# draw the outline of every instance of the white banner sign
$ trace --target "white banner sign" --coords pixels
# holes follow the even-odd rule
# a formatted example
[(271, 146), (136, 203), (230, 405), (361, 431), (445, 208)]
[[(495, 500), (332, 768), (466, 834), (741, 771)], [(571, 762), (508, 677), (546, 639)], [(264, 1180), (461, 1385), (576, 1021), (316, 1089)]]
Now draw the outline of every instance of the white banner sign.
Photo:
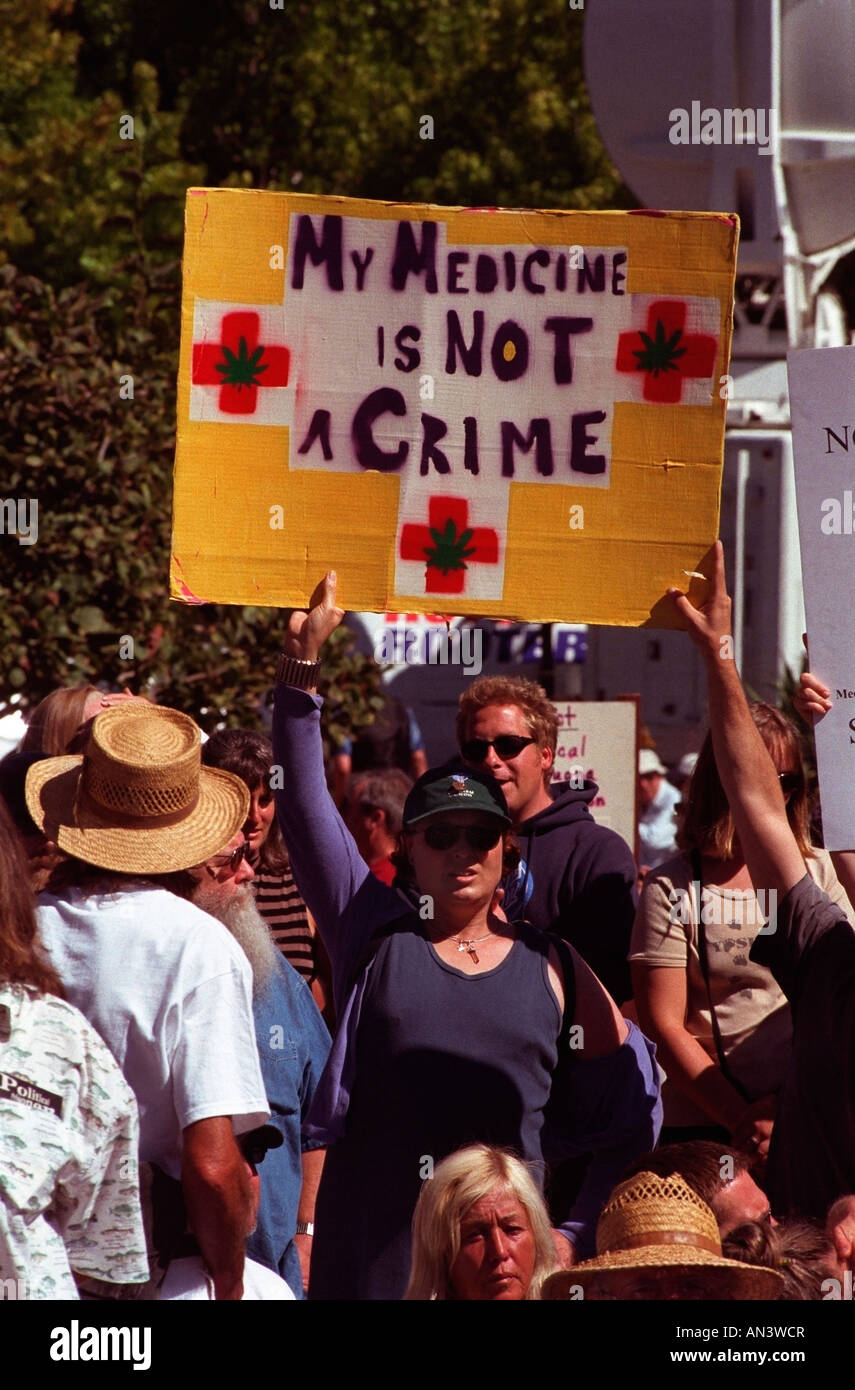
[(797, 350), (787, 354), (795, 476), (810, 668), (830, 689), (834, 707), (816, 726), (816, 745), (825, 847), (830, 850), (855, 849), (855, 574), (853, 567), (855, 520), (855, 347)]
[(607, 702), (556, 702), (559, 726), (553, 782), (578, 780), (580, 775), (597, 783), (598, 791), (589, 808), (596, 821), (621, 835), (634, 853), (636, 830), (637, 718), (635, 701), (627, 700)]

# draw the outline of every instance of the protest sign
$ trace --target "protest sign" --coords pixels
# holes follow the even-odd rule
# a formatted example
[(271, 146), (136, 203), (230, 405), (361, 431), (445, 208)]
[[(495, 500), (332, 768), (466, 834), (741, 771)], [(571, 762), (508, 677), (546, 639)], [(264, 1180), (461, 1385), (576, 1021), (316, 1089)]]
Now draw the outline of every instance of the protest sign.
[(242, 190), (192, 189), (187, 198), (171, 596), (184, 600), (304, 606), (322, 572), (337, 569), (341, 605), (352, 609), (454, 612), (531, 620), (676, 625), (664, 591), (703, 567), (717, 527), (737, 226), (734, 217), (696, 213), (579, 213), (449, 209)]
[(855, 513), (853, 479), (855, 456), (855, 346), (791, 351), (787, 359), (797, 505), (810, 668), (830, 689), (833, 707), (817, 724), (815, 731), (824, 843), (828, 850), (855, 849), (855, 596), (851, 582)]
[(582, 777), (597, 784), (598, 792), (588, 806), (596, 822), (622, 835), (634, 855), (636, 850), (637, 797), (637, 698), (616, 701), (557, 702), (558, 724), (558, 742), (553, 770), (553, 782), (573, 781), (578, 786)]

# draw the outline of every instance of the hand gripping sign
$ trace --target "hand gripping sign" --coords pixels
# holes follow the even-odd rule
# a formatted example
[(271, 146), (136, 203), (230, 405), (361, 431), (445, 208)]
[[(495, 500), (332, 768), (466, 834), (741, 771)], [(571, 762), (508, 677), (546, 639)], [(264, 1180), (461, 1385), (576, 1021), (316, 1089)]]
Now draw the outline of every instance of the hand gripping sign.
[(183, 601), (302, 606), (325, 568), (338, 570), (340, 602), (351, 609), (455, 612), (531, 620), (673, 625), (655, 606), (667, 589), (700, 569), (717, 532), (725, 401), (718, 385), (728, 368), (737, 225), (731, 216), (690, 213), (581, 213), (451, 209), (250, 191), (192, 189), (187, 199), (171, 595)]

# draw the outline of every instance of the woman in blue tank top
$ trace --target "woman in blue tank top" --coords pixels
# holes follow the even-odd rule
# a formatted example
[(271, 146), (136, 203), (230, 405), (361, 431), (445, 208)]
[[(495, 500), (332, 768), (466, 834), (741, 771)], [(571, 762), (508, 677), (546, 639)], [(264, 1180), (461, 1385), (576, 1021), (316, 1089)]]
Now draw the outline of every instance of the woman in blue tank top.
[(344, 616), (335, 606), (335, 577), (329, 574), (313, 596), (311, 612), (292, 614), (278, 674), (274, 716), (274, 756), (287, 775), (287, 789), (277, 792), (277, 812), (300, 890), (318, 924), (332, 962), (339, 1032), (306, 1129), (330, 1144), (316, 1209), (310, 1297), (329, 1299), (401, 1299), (409, 1274), (411, 1216), (423, 1181), (442, 1157), (475, 1141), (500, 1145), (535, 1163), (584, 1152), (594, 1155), (577, 1200), (556, 1231), (556, 1248), (564, 1265), (591, 1252), (597, 1212), (627, 1165), (654, 1145), (661, 1118), (653, 1050), (635, 1026), (626, 1022), (596, 978), (572, 949), (523, 922), (509, 923), (500, 912), (499, 882), (516, 857), (505, 800), (495, 779), (460, 764), (432, 770), (419, 779), (406, 801), (399, 863), (418, 896), (419, 906), (369, 873), (325, 788), (316, 685), (320, 645)]

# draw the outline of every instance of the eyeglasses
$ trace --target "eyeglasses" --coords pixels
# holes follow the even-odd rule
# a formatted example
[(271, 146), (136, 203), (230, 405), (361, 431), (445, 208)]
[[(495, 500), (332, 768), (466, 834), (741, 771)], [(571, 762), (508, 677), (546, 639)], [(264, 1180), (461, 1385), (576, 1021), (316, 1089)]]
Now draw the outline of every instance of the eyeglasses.
[(471, 849), (481, 852), (485, 852), (495, 847), (501, 837), (502, 831), (501, 826), (470, 825), (458, 826), (445, 822), (425, 826), (422, 831), (426, 845), (435, 850), (446, 850), (456, 845), (462, 836)]
[(464, 759), (472, 763), (479, 763), (484, 761), (490, 748), (494, 748), (497, 755), (504, 760), (512, 759), (518, 756), (525, 747), (536, 742), (533, 738), (516, 735), (504, 734), (492, 740), (488, 740), (480, 738), (471, 738), (461, 744), (461, 752)]
[(216, 876), (216, 873), (228, 867), (232, 872), (236, 871), (243, 860), (248, 857), (251, 850), (250, 842), (246, 839), (242, 844), (232, 851), (216, 856), (206, 863), (205, 867), (212, 876)]
[(779, 782), (783, 793), (785, 794), (796, 791), (801, 785), (802, 779), (800, 773), (790, 772), (778, 773)]

